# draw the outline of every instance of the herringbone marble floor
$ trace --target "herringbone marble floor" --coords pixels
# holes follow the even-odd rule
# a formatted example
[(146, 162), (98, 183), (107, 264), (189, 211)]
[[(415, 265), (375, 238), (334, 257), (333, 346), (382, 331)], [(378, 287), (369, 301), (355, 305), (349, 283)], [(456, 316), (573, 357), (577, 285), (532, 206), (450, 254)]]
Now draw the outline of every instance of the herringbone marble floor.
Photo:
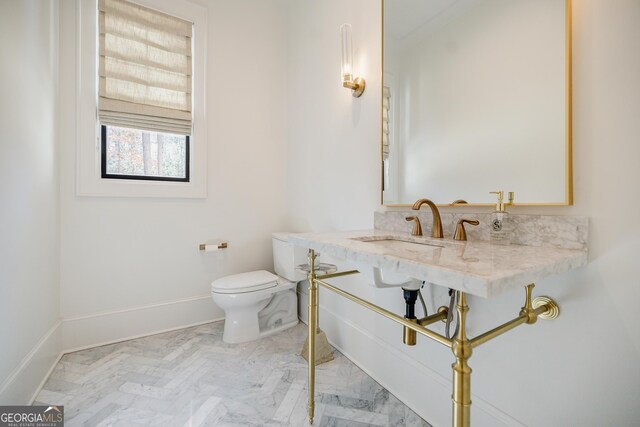
[[(306, 333), (306, 326), (302, 324), (258, 341), (237, 345), (229, 345), (222, 342), (223, 322), (218, 322), (64, 355), (34, 403), (65, 405), (66, 426), (308, 426), (306, 417), (307, 391), (307, 364), (299, 355)], [(316, 376), (316, 426), (430, 426), (336, 350), (334, 361), (318, 366)]]

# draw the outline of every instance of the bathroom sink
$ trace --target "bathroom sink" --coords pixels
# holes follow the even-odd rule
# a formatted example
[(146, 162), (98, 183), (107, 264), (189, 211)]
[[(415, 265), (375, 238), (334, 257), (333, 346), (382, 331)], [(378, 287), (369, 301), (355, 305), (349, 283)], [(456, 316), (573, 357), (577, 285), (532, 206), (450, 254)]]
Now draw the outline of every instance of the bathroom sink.
[(403, 287), (415, 290), (425, 281), (435, 285), (453, 289), (484, 298), (491, 297), (512, 289), (521, 288), (523, 283), (533, 283), (550, 275), (572, 270), (586, 264), (588, 258), (586, 249), (568, 249), (549, 246), (497, 245), (484, 241), (456, 241), (445, 238), (420, 237), (392, 230), (365, 230), (299, 234), (289, 238), (294, 244), (320, 252), (324, 255), (344, 260), (365, 275), (368, 283), (376, 287)]
[[(376, 246), (377, 250), (384, 254), (397, 254), (402, 251), (408, 255), (431, 258), (437, 257), (444, 246), (441, 244), (429, 241), (424, 239), (405, 236), (366, 236), (354, 238), (353, 240)], [(394, 268), (387, 269), (376, 267), (369, 264), (362, 264), (358, 263), (358, 271), (369, 279), (368, 282), (377, 288), (383, 288), (400, 287), (411, 290), (419, 289), (422, 285), (422, 281), (412, 277), (396, 272)]]
[(393, 238), (387, 238), (389, 239), (373, 240), (363, 240), (363, 241), (396, 251), (401, 250), (415, 251), (421, 253), (432, 253), (445, 246), (428, 242), (412, 241), (401, 240)]

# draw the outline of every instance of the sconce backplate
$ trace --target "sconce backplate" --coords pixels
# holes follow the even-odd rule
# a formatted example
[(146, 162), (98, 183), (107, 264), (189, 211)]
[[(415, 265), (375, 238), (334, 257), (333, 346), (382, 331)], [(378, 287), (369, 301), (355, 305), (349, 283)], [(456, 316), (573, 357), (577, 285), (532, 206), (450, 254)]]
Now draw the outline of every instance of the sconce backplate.
[(356, 87), (352, 89), (352, 96), (355, 97), (359, 98), (363, 93), (366, 87), (366, 83), (364, 79), (360, 77), (356, 77), (354, 81), (355, 86)]

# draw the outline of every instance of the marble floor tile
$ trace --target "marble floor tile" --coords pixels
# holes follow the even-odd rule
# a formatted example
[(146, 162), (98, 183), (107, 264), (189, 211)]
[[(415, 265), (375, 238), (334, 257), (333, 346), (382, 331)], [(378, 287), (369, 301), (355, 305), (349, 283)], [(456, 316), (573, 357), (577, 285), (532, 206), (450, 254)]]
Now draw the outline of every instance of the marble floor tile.
[[(182, 426), (187, 427), (210, 426), (308, 426), (307, 411), (307, 363), (299, 354), (307, 333), (306, 326), (300, 325), (257, 341), (233, 345), (222, 343), (223, 322), (218, 322), (67, 354), (61, 359), (33, 404), (61, 404), (65, 406), (66, 426)], [(333, 351), (335, 359), (318, 367), (316, 375), (316, 426), (430, 426), (426, 422), (337, 351)]]

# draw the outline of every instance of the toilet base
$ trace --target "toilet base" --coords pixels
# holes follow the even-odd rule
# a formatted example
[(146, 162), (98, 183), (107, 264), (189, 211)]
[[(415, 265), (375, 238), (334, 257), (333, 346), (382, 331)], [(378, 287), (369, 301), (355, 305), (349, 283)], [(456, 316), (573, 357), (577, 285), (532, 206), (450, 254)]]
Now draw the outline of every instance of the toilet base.
[(255, 322), (247, 322), (246, 318), (243, 319), (244, 324), (240, 327), (235, 327), (234, 329), (233, 319), (226, 318), (223, 335), (223, 342), (230, 344), (237, 344), (251, 341), (266, 337), (297, 325), (299, 322), (297, 318), (294, 321), (260, 332), (257, 326), (257, 318)]
[(274, 294), (271, 298), (264, 301), (264, 307), (256, 313), (256, 308), (255, 306), (244, 309), (235, 308), (232, 310), (226, 310), (225, 315), (226, 315), (223, 335), (223, 342), (231, 344), (236, 344), (256, 340), (284, 330), (294, 326), (298, 324), (297, 308), (296, 303), (297, 298), (292, 285), (291, 288)]

